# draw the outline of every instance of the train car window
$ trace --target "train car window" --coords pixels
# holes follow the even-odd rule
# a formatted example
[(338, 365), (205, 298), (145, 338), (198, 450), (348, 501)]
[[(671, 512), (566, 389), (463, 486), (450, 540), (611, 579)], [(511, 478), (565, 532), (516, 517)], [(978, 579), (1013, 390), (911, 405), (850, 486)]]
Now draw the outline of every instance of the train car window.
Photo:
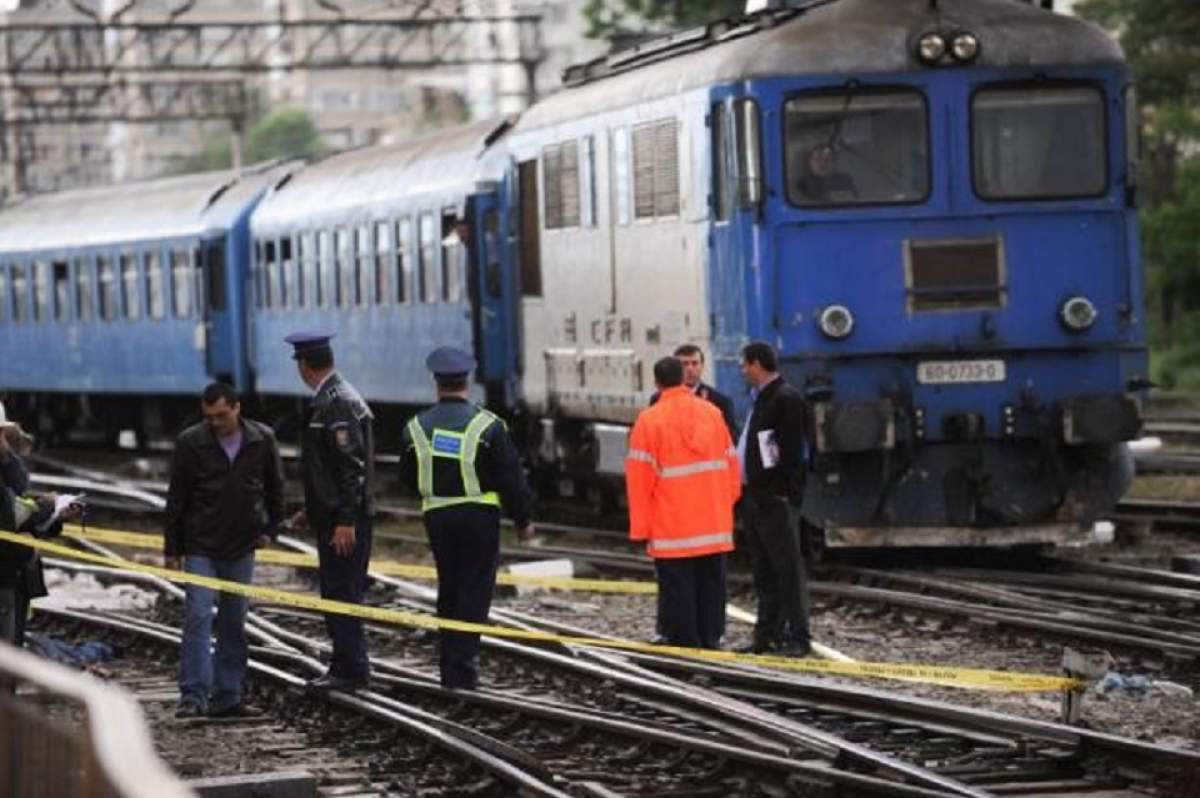
[(313, 267), (314, 257), (313, 236), (311, 232), (303, 232), (296, 236), (297, 254), (297, 271), (298, 307), (306, 308), (311, 306), (313, 291), (310, 281), (315, 271)]
[(207, 265), (208, 299), (209, 308), (214, 311), (225, 311), (227, 304), (226, 298), (227, 290), (226, 282), (227, 276), (225, 244), (224, 239), (220, 239), (209, 244), (206, 248)]
[(581, 154), (580, 186), (581, 190), (580, 225), (586, 227), (594, 227), (597, 223), (596, 188), (595, 171), (595, 136), (587, 135), (580, 140)]
[(120, 283), (121, 297), (125, 318), (131, 320), (138, 320), (141, 316), (141, 300), (138, 281), (139, 273), (137, 259), (131, 252), (120, 255)]
[(639, 219), (678, 215), (680, 204), (678, 151), (678, 124), (673, 118), (640, 125), (633, 128), (633, 162), (634, 216)]
[(7, 311), (9, 302), (8, 291), (8, 268), (4, 264), (0, 264), (0, 323), (7, 321)]
[(146, 257), (146, 284), (148, 296), (148, 312), (151, 319), (162, 319), (165, 315), (165, 304), (163, 296), (164, 281), (163, 276), (163, 267), (159, 251), (155, 250), (148, 253)]
[(280, 281), (280, 305), (285, 308), (291, 306), (295, 303), (295, 296), (297, 285), (295, 274), (295, 264), (292, 253), (292, 242), (290, 236), (285, 235), (279, 239)]
[(410, 218), (406, 217), (397, 221), (396, 226), (396, 296), (397, 302), (402, 304), (409, 302), (409, 289), (412, 279), (411, 270), (412, 272), (412, 226)]
[(283, 306), (281, 278), (279, 266), (277, 245), (275, 239), (268, 239), (263, 242), (264, 264), (264, 271), (266, 275), (266, 299), (265, 303), (268, 308), (278, 308)]
[(732, 217), (732, 207), (729, 185), (730, 181), (729, 139), (727, 125), (727, 112), (724, 104), (718, 103), (712, 107), (711, 121), (712, 181), (712, 206), (715, 221), (727, 221)]
[(738, 179), (738, 205), (743, 209), (755, 207), (762, 201), (763, 193), (760, 113), (758, 104), (754, 99), (746, 98), (737, 100), (734, 105), (734, 110)]
[(373, 282), (372, 268), (373, 262), (370, 227), (366, 225), (361, 225), (356, 228), (355, 233), (356, 254), (355, 258), (356, 266), (356, 305), (361, 307), (371, 304), (371, 290)]
[(392, 278), (391, 271), (392, 262), (390, 257), (392, 245), (391, 236), (392, 227), (390, 222), (376, 222), (375, 227), (375, 289), (376, 303), (382, 305), (388, 303), (390, 294), (389, 283)]
[(1138, 167), (1142, 153), (1142, 130), (1141, 113), (1136, 86), (1127, 86), (1123, 93), (1123, 101), (1125, 118), (1126, 186), (1136, 186)]
[(72, 297), (71, 270), (68, 261), (56, 261), (52, 263), (53, 279), (54, 317), (57, 322), (65, 322), (71, 319), (72, 311)]
[(785, 105), (784, 122), (785, 128), (787, 193), (790, 203), (802, 207), (824, 207), (918, 203), (928, 197), (930, 182), (927, 112), (924, 95), (912, 89), (885, 89), (879, 90), (822, 92), (792, 97)]
[(92, 265), (89, 259), (82, 257), (74, 259), (73, 263), (75, 276), (76, 302), (76, 317), (78, 321), (85, 323), (91, 322), (93, 317), (93, 282)]
[(39, 323), (52, 319), (51, 307), (52, 301), (51, 268), (49, 263), (44, 261), (35, 261), (32, 267), (33, 281), (33, 301), (34, 321)]
[(317, 235), (317, 249), (316, 254), (317, 260), (315, 300), (317, 307), (328, 307), (329, 303), (330, 291), (331, 266), (332, 262), (331, 236), (328, 230), (320, 230)]
[(630, 162), (630, 148), (628, 127), (618, 127), (613, 131), (612, 170), (612, 179), (615, 195), (614, 200), (617, 223), (621, 225), (627, 225), (631, 221)]
[(442, 218), (441, 257), (441, 273), (442, 299), (446, 302), (457, 302), (461, 297), (461, 285), (464, 262), (467, 252), (466, 242), (462, 237), (465, 229), (459, 230), (459, 219), (455, 208), (443, 209)]
[(175, 248), (170, 251), (170, 264), (172, 307), (173, 314), (177, 318), (186, 318), (192, 316), (192, 288), (193, 284), (192, 265), (189, 259), (189, 252), (185, 249)]
[(114, 264), (109, 256), (102, 255), (97, 258), (98, 270), (98, 285), (99, 317), (102, 321), (109, 322), (113, 321), (117, 318), (118, 310), (118, 299), (117, 278)]
[(13, 312), (12, 316), (15, 323), (25, 323), (28, 319), (28, 309), (29, 299), (28, 280), (26, 274), (26, 266), (19, 264), (12, 264), (12, 292)]
[(542, 293), (540, 254), (540, 241), (538, 225), (538, 195), (537, 160), (530, 160), (520, 163), (518, 169), (520, 216), (520, 238), (521, 290), (522, 296), (540, 297)]
[(579, 145), (577, 141), (572, 140), (545, 147), (542, 152), (545, 229), (555, 229), (580, 226), (580, 196)]
[(26, 266), (21, 264), (13, 264), (11, 277), (12, 301), (13, 307), (12, 316), (14, 323), (24, 323), (28, 320), (29, 292)]
[(434, 217), (431, 212), (424, 212), (419, 215), (418, 241), (419, 255), (418, 271), (419, 289), (418, 293), (421, 302), (429, 303), (435, 302), (437, 297), (436, 286), (437, 247), (438, 243)]
[(1097, 87), (1083, 85), (1049, 86), (1015, 85), (979, 89), (972, 97), (972, 147), (974, 188), (979, 197), (990, 200), (1033, 199), (1053, 199), (1096, 196), (1103, 193), (1108, 182), (1106, 125), (1103, 94)]
[(353, 256), (349, 231), (343, 227), (335, 228), (334, 236), (335, 272), (335, 290), (334, 305), (343, 308), (348, 308), (354, 303), (353, 296), (356, 284), (353, 266)]
[(484, 217), (486, 270), (485, 277), (487, 295), (494, 299), (502, 299), (503, 289), (503, 273), (501, 261), (501, 250), (499, 212), (494, 208), (488, 210)]
[(266, 271), (263, 250), (264, 243), (260, 238), (254, 241), (254, 255), (252, 267), (253, 279), (255, 290), (257, 308), (263, 309), (267, 302), (267, 296)]

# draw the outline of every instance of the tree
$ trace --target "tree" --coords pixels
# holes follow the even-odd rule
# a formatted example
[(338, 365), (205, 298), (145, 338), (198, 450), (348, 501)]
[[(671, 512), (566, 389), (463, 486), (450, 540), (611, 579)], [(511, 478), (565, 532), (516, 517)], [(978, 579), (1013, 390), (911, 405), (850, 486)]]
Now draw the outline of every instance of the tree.
[(589, 38), (605, 38), (617, 45), (653, 35), (681, 29), (742, 13), (745, 6), (745, 0), (589, 0), (582, 11), (588, 26), (586, 34)]
[[(243, 162), (249, 164), (279, 159), (312, 157), (323, 152), (325, 148), (315, 125), (306, 112), (294, 109), (283, 109), (267, 115), (254, 124), (246, 134), (244, 147)], [(177, 167), (177, 173), (187, 173), (227, 169), (232, 166), (233, 161), (231, 141), (225, 137), (209, 142), (205, 149), (182, 160)]]
[[(1143, 156), (1138, 181), (1141, 202), (1145, 257), (1151, 291), (1150, 304), (1158, 316), (1151, 320), (1152, 343), (1165, 350), (1176, 344), (1184, 331), (1198, 326), (1189, 318), (1200, 306), (1200, 253), (1196, 253), (1197, 229), (1194, 215), (1189, 224), (1188, 213), (1196, 214), (1200, 197), (1200, 160), (1188, 156), (1200, 147), (1200, 24), (1200, 3), (1195, 0), (1081, 0), (1074, 9), (1081, 15), (1116, 33), (1135, 74), (1144, 127)], [(1162, 362), (1176, 362), (1178, 353), (1164, 352)], [(1196, 349), (1196, 362), (1200, 365), (1200, 349)]]
[(246, 163), (254, 163), (283, 158), (306, 158), (320, 154), (325, 148), (314, 123), (305, 111), (294, 109), (283, 109), (274, 112), (255, 123), (246, 134), (244, 157)]

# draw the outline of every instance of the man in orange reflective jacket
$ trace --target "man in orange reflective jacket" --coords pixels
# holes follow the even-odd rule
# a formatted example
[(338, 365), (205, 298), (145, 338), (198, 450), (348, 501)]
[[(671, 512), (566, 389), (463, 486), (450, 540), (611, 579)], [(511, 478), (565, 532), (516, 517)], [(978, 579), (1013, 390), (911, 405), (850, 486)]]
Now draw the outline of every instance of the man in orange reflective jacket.
[(646, 541), (648, 553), (654, 558), (660, 596), (659, 625), (668, 645), (718, 648), (725, 626), (725, 554), (733, 549), (733, 506), (741, 490), (738, 458), (721, 412), (709, 402), (696, 397), (683, 383), (683, 366), (676, 357), (660, 359), (653, 368), (660, 401), (640, 413), (631, 433), (626, 468), (632, 541)]

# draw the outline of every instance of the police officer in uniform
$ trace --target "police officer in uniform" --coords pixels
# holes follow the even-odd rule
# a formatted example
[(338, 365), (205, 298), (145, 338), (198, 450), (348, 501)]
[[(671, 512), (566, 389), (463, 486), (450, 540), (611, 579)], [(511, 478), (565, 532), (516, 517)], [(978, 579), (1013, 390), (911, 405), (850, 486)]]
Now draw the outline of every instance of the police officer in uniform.
[[(335, 371), (333, 353), (329, 343), (333, 333), (299, 332), (284, 339), (294, 347), (294, 357), (302, 381), (315, 393), (310, 416), (302, 436), (302, 464), (306, 521), (314, 533), (318, 544), (320, 593), (323, 598), (360, 604), (367, 587), (367, 570), (372, 544), (373, 416), (367, 404), (355, 388)], [(368, 654), (362, 619), (328, 613), (324, 620), (334, 648), (327, 673), (309, 683), (314, 689), (352, 689), (364, 686), (369, 678)]]
[[(453, 347), (441, 347), (429, 354), (426, 363), (437, 384), (438, 403), (408, 421), (401, 440), (401, 480), (421, 497), (425, 525), (435, 560), (438, 577), (437, 616), (475, 623), (487, 622), (498, 564), (501, 506), (509, 513), (523, 541), (532, 537), (529, 494), (517, 451), (502, 420), (468, 400), (468, 375), (476, 368), (472, 355)], [(448, 689), (474, 689), (478, 681), (479, 635), (442, 629), (439, 634), (441, 684)]]

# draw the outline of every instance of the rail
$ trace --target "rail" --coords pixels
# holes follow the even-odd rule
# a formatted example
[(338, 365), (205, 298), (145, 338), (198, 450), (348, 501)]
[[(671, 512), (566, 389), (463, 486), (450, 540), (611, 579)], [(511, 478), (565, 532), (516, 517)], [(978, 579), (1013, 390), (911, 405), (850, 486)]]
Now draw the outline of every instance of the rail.
[(49, 716), (44, 707), (0, 690), (0, 792), (11, 798), (194, 798), (194, 793), (177, 780), (156, 756), (141, 713), (134, 700), (94, 679), (0, 642), (0, 681), (33, 685), (45, 694), (71, 702), (81, 710), (83, 721), (80, 727)]

